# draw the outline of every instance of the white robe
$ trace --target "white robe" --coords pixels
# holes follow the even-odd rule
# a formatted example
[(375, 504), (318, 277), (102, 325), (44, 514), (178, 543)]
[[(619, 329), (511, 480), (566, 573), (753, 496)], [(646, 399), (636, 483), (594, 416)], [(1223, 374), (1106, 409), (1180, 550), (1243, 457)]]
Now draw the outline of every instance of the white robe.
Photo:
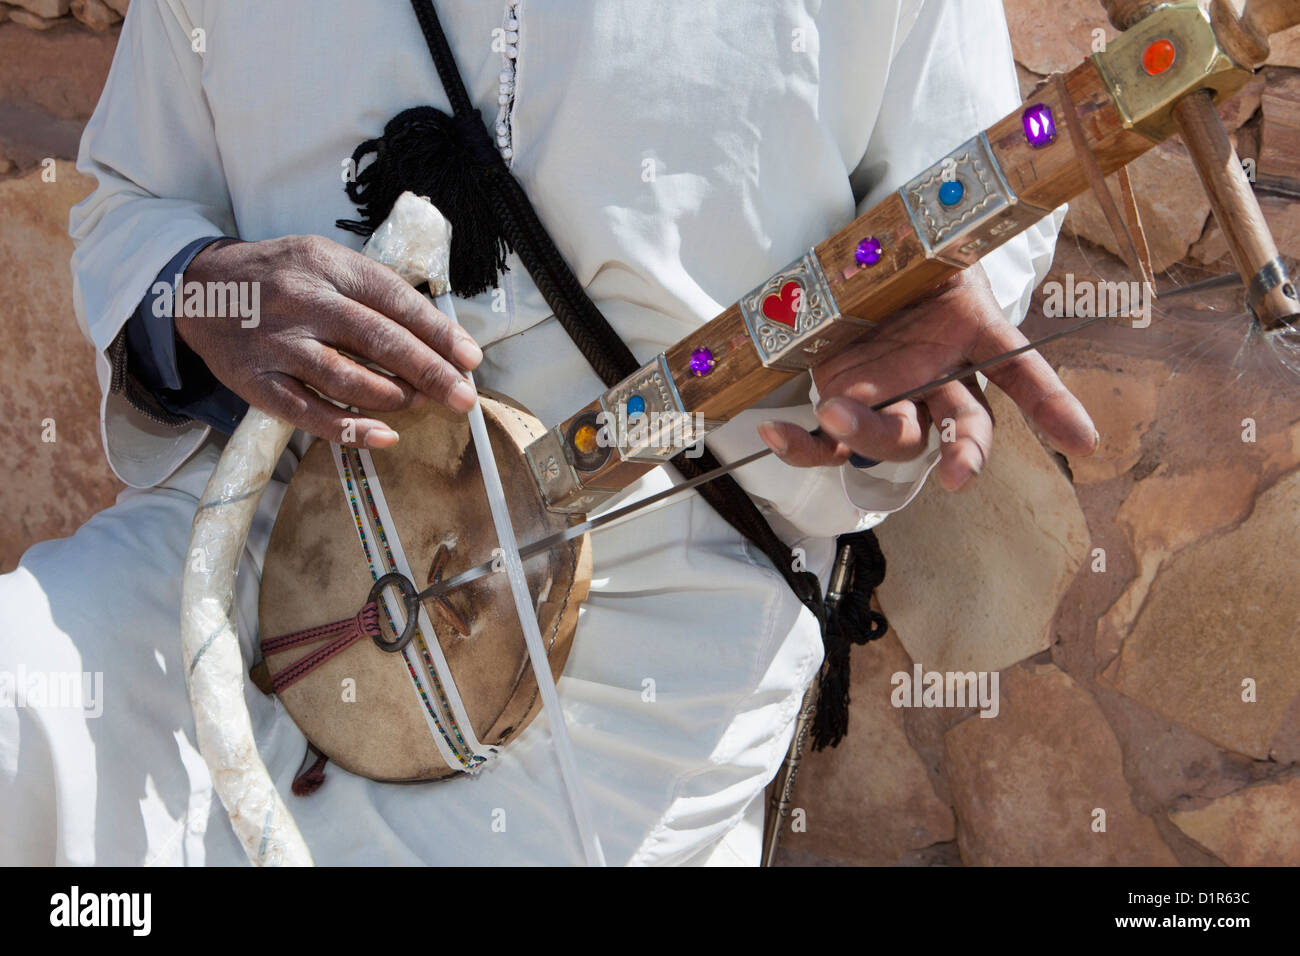
[[(472, 97), (490, 123), (504, 104), (513, 168), (582, 284), (641, 361), (648, 360), (1020, 101), (1000, 0), (789, 0), (760, 4), (613, 0), (521, 1), (511, 103), (497, 103), (506, 56), (492, 47), (507, 4), (471, 0), (436, 2)], [(356, 214), (341, 185), (347, 156), (404, 107), (447, 104), (409, 5), (320, 0), (134, 0), (102, 99), (85, 132), (78, 167), (98, 177), (99, 188), (72, 212), (77, 319), (102, 354), (173, 253), (195, 238), (223, 233), (251, 240), (314, 232), (357, 247), (360, 240), (333, 225)], [(70, 539), (36, 546), (0, 584), (0, 669), (103, 672), (103, 716), (47, 705), (0, 710), (0, 862), (239, 863), (242, 858), (196, 752), (179, 661), (177, 589), (194, 504), (219, 449), (205, 426), (155, 426), (112, 393), (101, 353), (104, 441), (113, 469), (132, 489)], [(560, 694), (611, 863), (755, 862), (760, 793), (780, 763), (800, 700), (822, 657), (817, 627), (771, 568), (694, 494), (658, 507), (654, 516), (594, 537), (595, 577)], [(545, 863), (581, 861), (543, 716), (478, 778), (414, 787), (373, 784), (331, 767), (326, 785), (309, 799), (287, 798), (319, 862)], [(515, 258), (498, 292), (458, 303), (459, 318), (485, 350), (479, 385), (512, 395), (548, 424), (561, 420), (603, 390)], [(796, 470), (770, 459), (738, 476), (814, 570), (826, 572), (832, 534), (872, 525), (913, 498), (938, 456), (936, 435), (917, 461), (868, 469)], [(1018, 323), (1050, 260), (1059, 214), (989, 256), (984, 263), (1000, 305)], [(302, 756), (303, 739), (276, 700), (247, 693), (262, 756), (285, 793)], [(763, 409), (745, 413), (709, 440), (724, 460), (760, 447), (753, 425), (771, 416), (812, 422), (806, 381)], [(261, 558), (283, 485), (275, 482), (261, 508), (240, 578), (241, 639), (251, 656)], [(669, 480), (658, 470), (630, 492), (647, 494)], [(655, 680), (655, 702), (642, 700), (645, 678)]]

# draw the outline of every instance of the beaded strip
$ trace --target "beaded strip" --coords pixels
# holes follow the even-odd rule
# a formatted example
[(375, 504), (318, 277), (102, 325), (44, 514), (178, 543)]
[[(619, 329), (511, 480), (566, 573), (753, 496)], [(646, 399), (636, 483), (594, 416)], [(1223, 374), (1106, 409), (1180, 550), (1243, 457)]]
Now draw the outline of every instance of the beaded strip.
[[(466, 742), (433, 660), (421, 628), (417, 624), (413, 639), (420, 649), (423, 661), (427, 667), (443, 711), (460, 746), (466, 754), (471, 754), (475, 765), (483, 763), (487, 757), (473, 753), (473, 748)], [(385, 568), (393, 572), (397, 567), (378, 509), (371, 491), (368, 475), (359, 454), (353, 451), (353, 464), (369, 509), (371, 520), (384, 550)]]
[[(442, 684), (432, 661), (421, 629), (417, 622), (414, 637), (420, 649), (445, 714), (455, 736), (455, 742), (449, 735), (406, 649), (401, 652), (411, 678), (432, 721), (453, 755), (465, 770), (477, 769), (487, 758), (471, 752), (451, 709)], [(340, 447), (339, 458), (351, 510), (373, 580), (380, 576), (371, 549), (357, 495), (357, 483), (361, 486), (379, 542), (383, 546), (384, 570), (391, 571), (396, 570), (396, 564), (369, 487), (368, 477), (358, 456), (354, 461), (348, 449)], [(391, 630), (397, 631), (386, 597), (380, 594), (380, 605)]]
[(502, 70), (499, 75), (498, 100), (499, 109), (495, 124), (496, 144), (501, 155), (509, 166), (513, 155), (511, 119), (517, 75), (517, 60), (519, 52), (519, 10), (520, 0), (510, 0), (506, 5), (501, 33)]

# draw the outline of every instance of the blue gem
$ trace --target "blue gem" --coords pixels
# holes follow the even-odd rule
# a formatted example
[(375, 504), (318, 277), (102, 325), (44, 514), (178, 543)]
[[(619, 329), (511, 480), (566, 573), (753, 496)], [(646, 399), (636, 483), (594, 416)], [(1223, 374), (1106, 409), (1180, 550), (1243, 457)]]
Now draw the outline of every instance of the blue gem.
[(644, 413), (646, 408), (646, 403), (644, 398), (639, 395), (633, 395), (627, 401), (626, 406), (626, 410), (629, 417), (639, 415)]
[(964, 184), (959, 180), (956, 179), (942, 183), (938, 193), (940, 201), (943, 205), (951, 207), (959, 203), (962, 199), (964, 195)]

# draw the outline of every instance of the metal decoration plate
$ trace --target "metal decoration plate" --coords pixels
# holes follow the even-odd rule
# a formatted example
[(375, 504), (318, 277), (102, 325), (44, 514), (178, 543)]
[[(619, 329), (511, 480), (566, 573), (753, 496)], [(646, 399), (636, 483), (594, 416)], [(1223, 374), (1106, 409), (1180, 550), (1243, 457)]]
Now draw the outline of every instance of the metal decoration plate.
[(855, 318), (841, 315), (815, 252), (811, 250), (741, 297), (740, 304), (742, 315), (751, 339), (764, 367), (799, 371), (809, 369), (832, 351), (832, 347), (855, 337), (868, 323)]
[[(664, 354), (660, 353), (654, 360), (603, 394), (599, 400), (605, 416), (602, 434), (608, 435), (624, 460), (664, 462), (702, 439), (716, 423), (708, 422), (686, 410), (671, 374)], [(644, 412), (634, 416), (627, 413), (627, 402), (637, 395), (644, 401)]]
[(557, 426), (529, 444), (525, 450), (527, 461), (548, 509), (553, 512), (571, 514), (585, 514), (613, 496), (614, 491), (584, 488), (575, 470), (565, 454), (563, 437)]
[[(900, 194), (927, 255), (960, 267), (969, 266), (1011, 235), (1035, 223), (1049, 213), (1019, 200), (1006, 182), (985, 134), (981, 132), (902, 187)], [(940, 191), (945, 183), (959, 181), (963, 187), (960, 201), (946, 206), (940, 199)]]

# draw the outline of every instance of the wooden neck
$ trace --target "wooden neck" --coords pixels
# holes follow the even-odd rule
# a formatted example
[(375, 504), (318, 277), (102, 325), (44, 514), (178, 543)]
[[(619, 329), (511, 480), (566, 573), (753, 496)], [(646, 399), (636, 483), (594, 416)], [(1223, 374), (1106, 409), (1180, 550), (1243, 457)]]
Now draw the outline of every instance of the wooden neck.
[[(797, 375), (871, 333), (873, 325), (911, 303), (1090, 187), (1084, 160), (1090, 153), (1105, 175), (1120, 169), (1157, 143), (1137, 103), (1172, 101), (1205, 85), (1204, 71), (1189, 73), (1185, 61), (1153, 76), (1141, 66), (1150, 38), (1112, 40), (1103, 60), (1095, 56), (1069, 73), (1047, 79), (1017, 110), (948, 154), (877, 205), (745, 295), (740, 300), (530, 445), (526, 454), (549, 508), (560, 512), (584, 514)], [(1185, 19), (1168, 36), (1177, 51), (1216, 41), (1208, 20)], [(1120, 89), (1116, 75), (1144, 77), (1150, 88)], [(1234, 86), (1221, 82), (1219, 92), (1238, 89), (1250, 73), (1240, 69)]]

